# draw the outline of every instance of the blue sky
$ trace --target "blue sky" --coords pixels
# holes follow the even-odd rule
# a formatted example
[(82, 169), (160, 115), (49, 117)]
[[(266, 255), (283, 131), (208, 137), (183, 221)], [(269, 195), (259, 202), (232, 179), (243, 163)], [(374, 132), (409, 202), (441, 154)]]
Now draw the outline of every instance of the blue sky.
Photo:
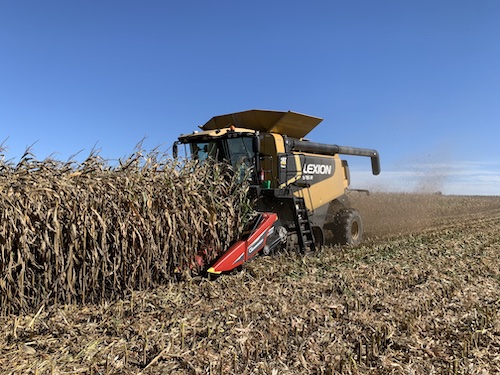
[(448, 194), (500, 194), (500, 150), (498, 138), (500, 126), (500, 0), (473, 0), (217, 1), (110, 1), (40, 1), (6, 0), (0, 2), (0, 141), (7, 149), (6, 158), (17, 160), (30, 144), (39, 160), (51, 155), (63, 160), (82, 150), (78, 157), (84, 158), (96, 146), (107, 159), (117, 159), (129, 155), (143, 138), (145, 148), (169, 147), (179, 134), (189, 132), (216, 115), (251, 109), (291, 110), (325, 118), (309, 136), (312, 141), (378, 149), (381, 155), (382, 175), (370, 176), (370, 162), (364, 158), (349, 158), (353, 187), (405, 191), (441, 191)]

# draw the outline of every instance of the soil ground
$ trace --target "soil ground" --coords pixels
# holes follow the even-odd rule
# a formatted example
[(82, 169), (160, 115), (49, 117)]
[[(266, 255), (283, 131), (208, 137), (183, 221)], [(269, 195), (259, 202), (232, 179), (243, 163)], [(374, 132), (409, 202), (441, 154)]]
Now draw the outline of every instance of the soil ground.
[(407, 194), (370, 194), (351, 193), (351, 201), (364, 218), (365, 242), (359, 247), (325, 247), (312, 254), (282, 253), (272, 257), (260, 257), (247, 264), (241, 272), (211, 280), (199, 277), (167, 285), (154, 290), (137, 292), (122, 300), (98, 306), (59, 305), (40, 309), (36, 314), (0, 317), (0, 374), (359, 374), (492, 374), (500, 372), (500, 197), (477, 197)]

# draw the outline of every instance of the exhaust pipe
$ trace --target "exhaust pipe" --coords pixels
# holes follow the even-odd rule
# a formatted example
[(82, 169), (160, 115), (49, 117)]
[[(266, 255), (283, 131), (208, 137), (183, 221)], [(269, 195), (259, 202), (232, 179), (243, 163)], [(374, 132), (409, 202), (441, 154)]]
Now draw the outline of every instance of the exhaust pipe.
[(380, 161), (379, 154), (376, 150), (343, 146), (324, 144), (306, 141), (294, 140), (290, 140), (290, 147), (291, 151), (307, 152), (326, 155), (334, 155), (338, 154), (371, 157), (372, 174), (377, 176), (380, 172)]

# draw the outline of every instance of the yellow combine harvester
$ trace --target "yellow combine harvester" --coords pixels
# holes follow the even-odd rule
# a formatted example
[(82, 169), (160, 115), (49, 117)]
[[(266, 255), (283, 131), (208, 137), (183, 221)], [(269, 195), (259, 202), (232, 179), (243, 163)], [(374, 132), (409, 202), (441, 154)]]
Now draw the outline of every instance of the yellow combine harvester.
[(346, 191), (350, 183), (350, 177), (347, 161), (340, 159), (339, 154), (371, 157), (372, 173), (377, 176), (380, 172), (379, 153), (375, 150), (324, 144), (307, 141), (303, 138), (320, 123), (323, 119), (290, 111), (286, 112), (259, 110), (251, 110), (214, 117), (203, 126), (200, 131), (180, 136), (173, 149), (176, 157), (179, 143), (189, 145), (191, 157), (203, 161), (209, 158), (222, 162), (228, 162), (243, 176), (250, 176), (250, 193), (256, 200), (255, 208), (260, 214), (244, 237), (230, 248), (207, 272), (218, 274), (237, 267), (261, 251), (268, 253), (280, 246), (297, 246), (302, 252), (309, 248), (313, 250), (324, 243), (328, 231), (334, 243), (358, 245), (362, 240), (363, 226), (359, 213), (348, 205)]

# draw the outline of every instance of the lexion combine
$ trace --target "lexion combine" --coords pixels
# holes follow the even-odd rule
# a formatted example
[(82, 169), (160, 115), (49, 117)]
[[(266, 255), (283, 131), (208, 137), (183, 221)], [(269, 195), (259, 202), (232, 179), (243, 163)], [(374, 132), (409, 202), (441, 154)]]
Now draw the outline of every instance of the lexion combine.
[(219, 274), (238, 267), (261, 251), (267, 255), (280, 247), (296, 247), (302, 251), (314, 250), (323, 244), (327, 236), (333, 243), (357, 245), (362, 241), (363, 231), (362, 220), (357, 210), (349, 206), (346, 192), (350, 183), (350, 175), (347, 161), (341, 159), (339, 155), (365, 156), (371, 158), (372, 173), (377, 176), (380, 172), (379, 154), (376, 150), (315, 143), (303, 138), (320, 123), (323, 119), (290, 111), (286, 112), (258, 110), (250, 110), (242, 112), (213, 117), (198, 131), (180, 136), (173, 149), (176, 157), (179, 144), (188, 144), (192, 158), (202, 161), (210, 158), (216, 161), (230, 163), (237, 172), (249, 179), (249, 193), (255, 202), (255, 208), (258, 214), (240, 240), (228, 249), (207, 271), (212, 274)]

